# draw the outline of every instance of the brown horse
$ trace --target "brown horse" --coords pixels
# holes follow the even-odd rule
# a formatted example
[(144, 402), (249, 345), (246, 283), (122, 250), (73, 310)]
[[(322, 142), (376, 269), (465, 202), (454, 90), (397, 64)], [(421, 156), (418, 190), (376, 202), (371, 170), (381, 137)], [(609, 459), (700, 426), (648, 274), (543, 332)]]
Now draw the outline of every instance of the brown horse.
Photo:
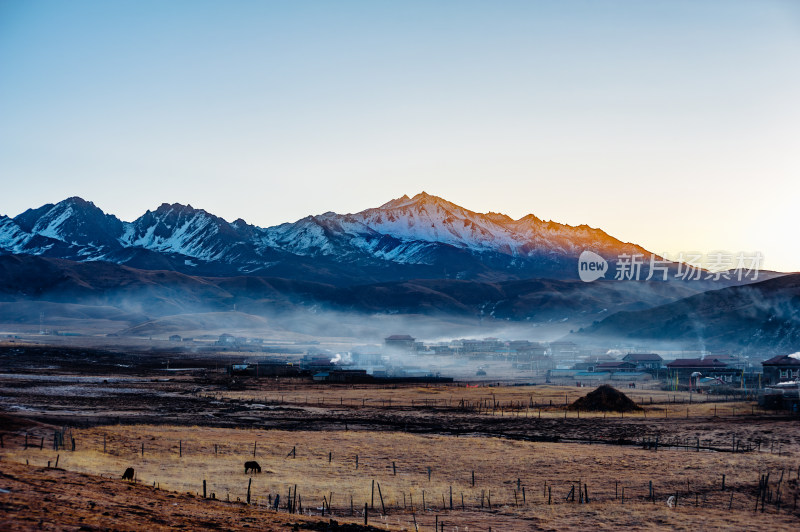
[(128, 467), (123, 474), (122, 477), (123, 480), (128, 480), (133, 481), (134, 477), (134, 468), (130, 467)]

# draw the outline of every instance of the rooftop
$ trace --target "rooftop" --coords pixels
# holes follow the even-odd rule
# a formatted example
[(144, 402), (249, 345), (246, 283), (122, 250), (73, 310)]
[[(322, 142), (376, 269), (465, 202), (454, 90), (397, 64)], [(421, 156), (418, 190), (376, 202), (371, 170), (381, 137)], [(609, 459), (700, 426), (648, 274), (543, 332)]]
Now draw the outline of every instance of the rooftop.
[(615, 361), (613, 362), (603, 362), (596, 364), (595, 368), (620, 368), (633, 367), (633, 364), (631, 362), (623, 361)]
[(628, 361), (634, 362), (653, 361), (661, 361), (663, 360), (661, 356), (657, 354), (653, 353), (631, 353), (622, 358)]
[(723, 368), (727, 367), (727, 364), (714, 358), (701, 359), (693, 358), (691, 359), (678, 359), (666, 364), (670, 368), (692, 368), (696, 367), (703, 368)]
[(779, 355), (766, 360), (761, 363), (763, 365), (781, 365), (796, 366), (800, 367), (800, 359), (790, 355)]

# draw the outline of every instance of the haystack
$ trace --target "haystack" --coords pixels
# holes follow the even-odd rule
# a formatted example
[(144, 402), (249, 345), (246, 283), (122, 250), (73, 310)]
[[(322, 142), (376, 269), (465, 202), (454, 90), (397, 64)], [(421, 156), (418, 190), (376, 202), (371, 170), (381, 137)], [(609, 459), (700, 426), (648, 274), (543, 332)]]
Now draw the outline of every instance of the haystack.
[(609, 385), (603, 385), (583, 397), (578, 399), (569, 406), (569, 410), (628, 412), (642, 410), (637, 404), (623, 393)]

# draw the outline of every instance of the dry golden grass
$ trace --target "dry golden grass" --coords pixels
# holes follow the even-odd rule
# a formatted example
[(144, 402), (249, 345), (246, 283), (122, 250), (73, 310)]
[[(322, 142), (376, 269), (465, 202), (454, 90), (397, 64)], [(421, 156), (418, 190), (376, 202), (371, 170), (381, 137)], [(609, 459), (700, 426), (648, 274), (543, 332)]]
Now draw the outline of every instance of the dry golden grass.
[[(91, 530), (166, 531), (178, 529), (193, 530), (239, 530), (282, 531), (302, 529), (323, 530), (328, 529), (328, 519), (265, 510), (257, 506), (206, 499), (190, 494), (169, 492), (123, 481), (57, 469), (47, 469), (5, 461), (0, 472), (0, 531), (35, 531)], [(339, 524), (348, 524), (350, 530), (368, 530), (353, 525), (364, 520), (336, 518)]]
[[(357, 510), (372, 499), (372, 480), (380, 485), (388, 516), (378, 523), (390, 528), (413, 530), (413, 520), (427, 527), (438, 517), (459, 529), (525, 530), (535, 527), (546, 529), (594, 528), (617, 529), (624, 526), (645, 530), (651, 528), (710, 529), (754, 527), (763, 514), (753, 514), (754, 491), (759, 475), (770, 470), (772, 487), (784, 470), (783, 501), (791, 507), (796, 492), (797, 462), (792, 454), (748, 453), (735, 454), (670, 450), (657, 452), (619, 446), (523, 442), (492, 438), (414, 435), (394, 432), (348, 431), (279, 431), (157, 426), (112, 426), (75, 431), (77, 451), (59, 451), (59, 466), (72, 471), (118, 477), (127, 466), (135, 467), (139, 482), (181, 492), (201, 493), (203, 479), (219, 499), (244, 499), (251, 476), (254, 505), (266, 505), (268, 495), (285, 497), (295, 484), (305, 510), (317, 514), (324, 498), (332, 496), (335, 515), (350, 515), (350, 496)], [(55, 459), (56, 451), (23, 450), (8, 440), (1, 459), (43, 466)], [(798, 516), (772, 505), (766, 507), (772, 529), (790, 529), (798, 524)], [(590, 499), (589, 505), (565, 502), (564, 497), (576, 483), (586, 483)], [(263, 474), (244, 475), (243, 462), (253, 458), (254, 443)], [(678, 509), (666, 508), (666, 497), (678, 493)], [(644, 501), (651, 480), (657, 495), (655, 503)], [(452, 486), (454, 511), (448, 510)], [(374, 506), (381, 509), (376, 486)], [(624, 487), (627, 500), (623, 506), (620, 496)], [(727, 491), (720, 491), (723, 473)], [(552, 505), (547, 505), (547, 492), (552, 493)], [(103, 434), (106, 438), (107, 453), (103, 453)], [(286, 456), (295, 447), (296, 459)], [(424, 490), (426, 508), (421, 507)], [(476, 471), (473, 488), (471, 472)]]
[[(213, 394), (214, 398), (286, 405), (358, 408), (362, 407), (385, 408), (457, 408), (465, 406), (482, 415), (544, 417), (564, 417), (565, 407), (596, 388), (592, 387), (556, 386), (551, 385), (531, 386), (490, 386), (470, 387), (442, 384), (425, 386), (317, 385), (296, 385), (264, 380), (250, 382), (248, 390), (217, 392)], [(617, 388), (643, 407), (643, 411), (623, 414), (627, 417), (720, 417), (764, 414), (753, 401), (729, 400), (724, 396), (656, 390)], [(567, 417), (624, 417), (620, 413), (576, 412), (567, 412)]]

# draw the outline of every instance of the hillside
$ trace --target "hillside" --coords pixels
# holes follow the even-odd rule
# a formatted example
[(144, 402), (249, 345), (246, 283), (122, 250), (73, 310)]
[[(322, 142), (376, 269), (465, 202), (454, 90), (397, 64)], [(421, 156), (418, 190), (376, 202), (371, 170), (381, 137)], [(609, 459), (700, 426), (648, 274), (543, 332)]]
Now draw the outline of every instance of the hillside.
[(733, 348), (750, 352), (763, 351), (785, 353), (800, 351), (800, 274), (792, 274), (744, 286), (730, 287), (706, 292), (644, 310), (619, 312), (573, 335), (575, 339), (584, 342), (598, 342), (639, 340), (654, 343), (672, 343), (696, 349)]
[[(87, 312), (85, 307), (108, 309), (109, 318), (130, 322), (137, 318), (143, 321), (157, 317), (185, 314), (238, 310), (250, 314), (267, 317), (291, 311), (315, 312), (320, 309), (364, 313), (384, 313), (450, 315), (485, 319), (542, 322), (567, 320), (577, 326), (586, 325), (618, 311), (642, 309), (672, 301), (695, 293), (696, 287), (690, 283), (654, 283), (611, 281), (584, 282), (540, 279), (498, 282), (446, 280), (422, 280), (342, 286), (287, 279), (249, 276), (231, 277), (212, 277), (190, 276), (179, 272), (142, 270), (104, 262), (81, 262), (18, 255), (0, 257), (0, 300), (8, 302), (48, 302), (52, 305), (46, 311), (51, 316), (59, 314), (52, 304), (80, 305), (83, 313)], [(31, 322), (38, 320), (38, 312), (31, 310), (6, 318)], [(64, 307), (73, 313), (77, 307)]]

